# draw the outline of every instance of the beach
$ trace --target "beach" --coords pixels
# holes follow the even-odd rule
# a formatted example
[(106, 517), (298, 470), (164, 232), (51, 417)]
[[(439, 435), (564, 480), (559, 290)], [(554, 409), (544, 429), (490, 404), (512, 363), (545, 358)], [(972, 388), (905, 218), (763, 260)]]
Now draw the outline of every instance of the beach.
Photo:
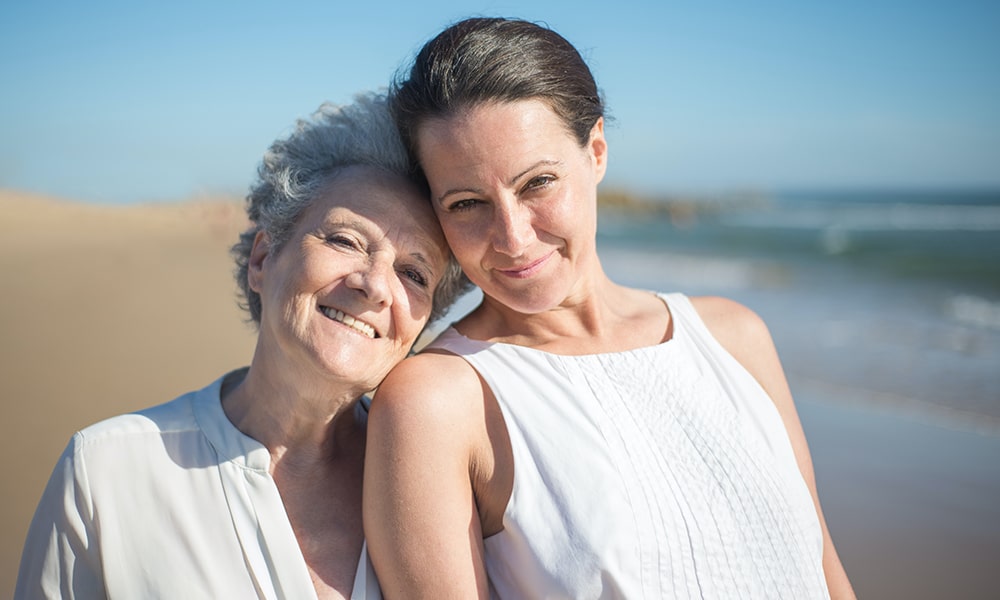
[[(783, 360), (809, 441), (827, 522), (860, 599), (996, 598), (995, 570), (1000, 559), (1000, 293), (992, 268), (1000, 261), (988, 227), (997, 213), (990, 202), (962, 204), (987, 209), (935, 214), (930, 200), (916, 208), (884, 213), (896, 224), (884, 232), (859, 208), (836, 226), (774, 220), (785, 212), (713, 212), (710, 218), (680, 210), (650, 219), (604, 213), (598, 243), (608, 274), (622, 283), (650, 289), (730, 296), (753, 308), (767, 321)], [(73, 432), (103, 418), (165, 402), (250, 361), (255, 334), (238, 305), (228, 249), (246, 224), (240, 201), (230, 198), (201, 198), (169, 203), (107, 206), (0, 190), (0, 268), (4, 310), (0, 314), (0, 443), (11, 462), (0, 520), (0, 597), (13, 591), (21, 548), (35, 505), (56, 460)], [(936, 248), (941, 221), (957, 239), (932, 253), (938, 263), (876, 244), (894, 235), (918, 249)]]
[(0, 393), (3, 403), (0, 436), (3, 455), (9, 456), (0, 523), (0, 598), (12, 595), (22, 545), (33, 511), (54, 465), (73, 432), (100, 419), (168, 401), (181, 393), (202, 387), (226, 371), (249, 363), (255, 337), (237, 306), (228, 249), (244, 222), (241, 205), (231, 200), (205, 199), (182, 203), (118, 207), (89, 205), (0, 191), (0, 281), (4, 310), (0, 312)]

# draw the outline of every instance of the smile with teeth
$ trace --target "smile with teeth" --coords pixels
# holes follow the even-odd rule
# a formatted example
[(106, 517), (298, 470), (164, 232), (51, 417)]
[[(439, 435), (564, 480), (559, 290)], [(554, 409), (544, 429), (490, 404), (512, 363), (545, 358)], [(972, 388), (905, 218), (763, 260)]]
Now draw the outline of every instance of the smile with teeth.
[(339, 310), (327, 307), (321, 307), (322, 314), (333, 320), (344, 324), (352, 328), (370, 338), (375, 338), (376, 336), (374, 327), (354, 317)]

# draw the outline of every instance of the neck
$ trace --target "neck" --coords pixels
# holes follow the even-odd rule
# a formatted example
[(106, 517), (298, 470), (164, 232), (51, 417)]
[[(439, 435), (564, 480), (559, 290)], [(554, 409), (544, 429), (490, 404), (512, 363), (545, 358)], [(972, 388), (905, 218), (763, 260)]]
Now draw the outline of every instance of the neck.
[(360, 393), (352, 388), (338, 387), (335, 382), (314, 386), (315, 390), (286, 381), (279, 381), (266, 377), (259, 365), (254, 364), (247, 371), (242, 381), (234, 382), (229, 390), (224, 390), (222, 401), (223, 410), (229, 419), (241, 432), (263, 444), (270, 451), (272, 473), (280, 462), (287, 468), (300, 463), (304, 469), (313, 468), (318, 463), (328, 463), (342, 457), (354, 457), (363, 452), (366, 414), (359, 404)]

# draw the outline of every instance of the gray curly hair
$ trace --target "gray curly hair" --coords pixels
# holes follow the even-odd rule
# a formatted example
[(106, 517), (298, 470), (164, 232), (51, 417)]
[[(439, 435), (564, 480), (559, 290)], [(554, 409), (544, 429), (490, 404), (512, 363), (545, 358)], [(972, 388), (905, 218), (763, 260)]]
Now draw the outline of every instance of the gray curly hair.
[[(390, 114), (384, 93), (369, 92), (355, 96), (353, 103), (345, 105), (322, 104), (310, 118), (298, 120), (294, 131), (286, 138), (276, 140), (265, 154), (258, 168), (257, 177), (246, 198), (246, 209), (251, 225), (230, 250), (236, 261), (235, 275), (241, 296), (240, 306), (249, 312), (250, 319), (259, 326), (261, 315), (261, 297), (249, 287), (248, 272), (250, 254), (257, 232), (264, 231), (270, 236), (272, 250), (279, 251), (288, 240), (301, 214), (343, 169), (358, 165), (373, 166), (405, 177), (426, 191), (427, 183), (422, 173), (410, 160)], [(460, 295), (472, 287), (454, 257), (450, 255), (445, 273), (434, 292), (431, 321), (440, 318)]]

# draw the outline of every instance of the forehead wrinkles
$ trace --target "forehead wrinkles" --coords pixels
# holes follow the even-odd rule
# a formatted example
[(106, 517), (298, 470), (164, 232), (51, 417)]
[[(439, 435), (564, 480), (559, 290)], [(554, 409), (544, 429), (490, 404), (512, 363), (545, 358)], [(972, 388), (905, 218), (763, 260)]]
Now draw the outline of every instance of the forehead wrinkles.
[(447, 254), (444, 237), (433, 215), (420, 215), (410, 212), (402, 205), (398, 211), (399, 219), (374, 228), (378, 233), (369, 241), (378, 249), (391, 249), (396, 262), (415, 262), (424, 266), (436, 274), (441, 273)]

